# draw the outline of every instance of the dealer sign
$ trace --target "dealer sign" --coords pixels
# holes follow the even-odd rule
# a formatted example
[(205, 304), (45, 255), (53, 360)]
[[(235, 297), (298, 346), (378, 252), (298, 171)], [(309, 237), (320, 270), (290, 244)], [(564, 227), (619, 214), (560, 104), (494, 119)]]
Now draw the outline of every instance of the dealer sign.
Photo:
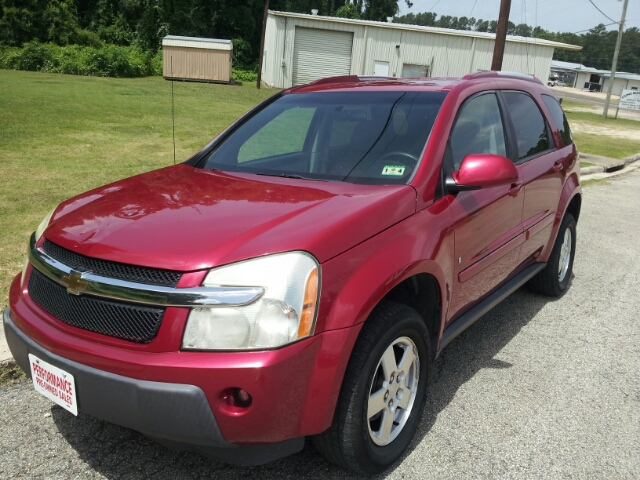
[(619, 108), (627, 109), (640, 110), (640, 90), (623, 90), (620, 99), (619, 104)]
[(75, 388), (75, 383), (73, 375), (46, 362), (29, 353), (29, 358), (33, 383), (35, 390), (72, 413), (77, 416), (78, 412)]

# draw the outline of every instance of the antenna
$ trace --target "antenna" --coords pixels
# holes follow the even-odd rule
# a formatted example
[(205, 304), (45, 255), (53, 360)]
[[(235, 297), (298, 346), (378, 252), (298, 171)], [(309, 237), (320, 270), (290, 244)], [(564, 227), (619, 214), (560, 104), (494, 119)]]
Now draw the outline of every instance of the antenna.
[(173, 160), (174, 166), (176, 163), (176, 152), (175, 129), (175, 119), (174, 96), (174, 85), (172, 61), (173, 59), (171, 54), (170, 60), (171, 78), (171, 92), (172, 114), (172, 126), (173, 148)]

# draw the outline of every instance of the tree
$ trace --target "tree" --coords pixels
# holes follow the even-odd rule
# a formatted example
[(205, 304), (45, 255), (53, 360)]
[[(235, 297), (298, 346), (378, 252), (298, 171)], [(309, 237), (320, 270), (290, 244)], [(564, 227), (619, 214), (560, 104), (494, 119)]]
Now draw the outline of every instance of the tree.
[(357, 8), (357, 4), (349, 3), (342, 6), (336, 10), (335, 15), (337, 17), (347, 18), (354, 19), (360, 19), (360, 13)]

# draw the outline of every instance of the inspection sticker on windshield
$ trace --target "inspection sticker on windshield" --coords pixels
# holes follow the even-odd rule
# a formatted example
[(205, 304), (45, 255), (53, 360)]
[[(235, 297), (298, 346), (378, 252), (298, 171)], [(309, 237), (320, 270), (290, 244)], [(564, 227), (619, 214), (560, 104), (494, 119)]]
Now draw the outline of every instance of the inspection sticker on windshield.
[(74, 377), (69, 373), (54, 366), (29, 353), (29, 359), (32, 377), (35, 390), (54, 402), (77, 416), (78, 414)]
[(382, 175), (397, 176), (402, 176), (404, 173), (406, 166), (401, 166), (387, 165), (383, 168)]

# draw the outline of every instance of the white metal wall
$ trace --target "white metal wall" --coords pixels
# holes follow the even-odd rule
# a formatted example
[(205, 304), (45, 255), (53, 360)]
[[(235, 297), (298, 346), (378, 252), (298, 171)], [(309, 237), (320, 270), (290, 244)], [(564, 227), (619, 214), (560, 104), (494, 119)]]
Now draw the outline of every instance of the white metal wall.
[[(292, 74), (295, 31), (296, 26), (300, 27), (353, 32), (353, 42), (350, 74), (358, 75), (373, 75), (375, 61), (389, 62), (389, 75), (402, 77), (402, 64), (428, 65), (431, 77), (459, 77), (478, 70), (490, 70), (494, 43), (493, 39), (435, 33), (329, 21), (310, 18), (287, 17), (270, 13), (267, 23), (265, 46), (265, 65), (263, 69), (263, 81), (270, 86), (280, 88), (290, 88), (293, 84)], [(506, 41), (503, 70), (532, 74), (544, 81), (548, 78), (554, 47)]]
[[(621, 89), (632, 89), (633, 87), (640, 88), (640, 80), (631, 80), (620, 78), (615, 78), (614, 81), (612, 92), (613, 95), (620, 95)], [(610, 78), (605, 78), (603, 86), (603, 92), (607, 92), (610, 82)]]

